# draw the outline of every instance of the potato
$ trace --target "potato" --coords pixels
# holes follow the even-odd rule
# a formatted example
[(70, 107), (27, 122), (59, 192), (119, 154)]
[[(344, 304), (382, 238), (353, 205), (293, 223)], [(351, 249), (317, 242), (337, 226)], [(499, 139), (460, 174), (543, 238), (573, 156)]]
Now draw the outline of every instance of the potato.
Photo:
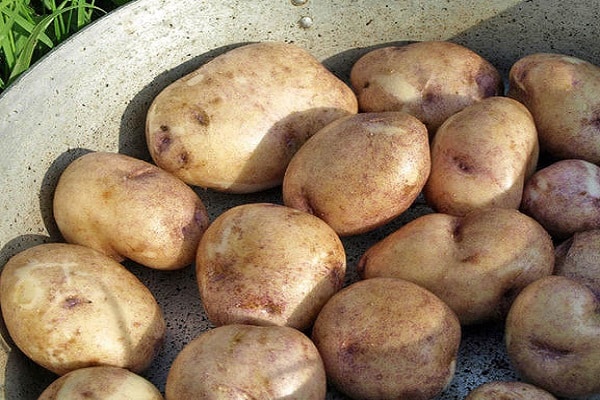
[(350, 76), (351, 84), (357, 94), (360, 109), (364, 112), (403, 111), (415, 116), (426, 124), (431, 136), (447, 118), (469, 105), (488, 97), (503, 94), (503, 84), (501, 76), (494, 66), (475, 52), (461, 45), (444, 41), (423, 41), (400, 46), (389, 46), (373, 50), (364, 55), (353, 65)]
[(503, 320), (515, 296), (530, 283), (553, 272), (554, 260), (554, 247), (551, 238), (539, 223), (516, 210), (492, 208), (473, 211), (462, 217), (438, 213), (424, 215), (411, 221), (368, 249), (359, 260), (358, 269), (363, 278), (388, 277), (405, 279), (420, 285), (434, 293), (456, 313), (462, 324), (469, 324)]
[(143, 400), (163, 400), (163, 396), (153, 384), (140, 376), (126, 369), (106, 366), (97, 366), (78, 369), (70, 372), (57, 379), (45, 389), (37, 400), (87, 400), (91, 399), (114, 400), (138, 399)]
[(524, 188), (521, 208), (523, 212), (531, 216), (541, 223), (550, 234), (557, 239), (565, 239), (577, 232), (600, 228), (600, 209), (598, 205), (600, 201), (600, 167), (586, 161), (573, 159), (557, 161), (538, 171), (528, 180)]
[(58, 243), (36, 245), (15, 255), (5, 264), (0, 277), (0, 304), (8, 332), (19, 349), (36, 363), (57, 374), (62, 375), (79, 368), (102, 365), (126, 368), (134, 372), (141, 372), (148, 367), (161, 347), (165, 336), (165, 322), (160, 308), (152, 294), (134, 275), (114, 260), (94, 250), (79, 245)]
[(233, 324), (212, 329), (201, 334), (185, 346), (175, 359), (169, 371), (166, 384), (166, 400), (195, 399), (218, 399), (227, 400), (250, 399), (324, 399), (326, 392), (326, 377), (322, 360), (316, 348), (309, 338), (293, 328), (274, 326), (265, 327), (239, 324)]
[(554, 273), (580, 282), (591, 288), (600, 288), (600, 230), (589, 230), (591, 231), (578, 232), (568, 239), (559, 244), (556, 248), (556, 260)]
[(403, 112), (385, 112), (381, 113), (364, 113), (339, 119), (319, 131), (296, 153), (289, 165), (284, 178), (282, 191), (284, 204), (315, 215), (323, 219), (341, 236), (353, 235), (372, 230), (387, 223), (407, 210), (419, 194), (429, 174), (430, 162), (428, 137), (425, 126), (415, 118)]
[(351, 88), (329, 71), (307, 51), (295, 45), (276, 42), (266, 42), (245, 45), (218, 56), (191, 73), (172, 83), (157, 95), (147, 112), (146, 131), (147, 146), (155, 163), (190, 184), (227, 192), (241, 193), (254, 192), (280, 185), (289, 160), (306, 139), (328, 123), (342, 116), (356, 113), (358, 109), (357, 100)]
[(557, 400), (554, 396), (546, 391), (535, 386), (524, 382), (500, 381), (493, 381), (482, 384), (470, 392), (464, 400)]
[(199, 245), (196, 263), (196, 274), (203, 306), (210, 321), (217, 326), (235, 323), (288, 326), (302, 330), (309, 328), (321, 308), (330, 297), (342, 287), (345, 278), (346, 264), (345, 252), (339, 237), (325, 222), (314, 216), (285, 206), (263, 203), (252, 203), (234, 207), (221, 214), (208, 228)]
[(354, 283), (341, 290), (328, 301), (319, 314), (313, 328), (312, 338), (322, 357), (327, 375), (332, 384), (353, 399), (430, 399), (441, 393), (453, 378), (461, 333), (459, 321), (447, 305), (429, 291), (411, 282), (392, 278), (373, 278)]
[(424, 188), (424, 192), (427, 202), (438, 212), (456, 215), (463, 215), (472, 210), (486, 207), (519, 208), (525, 182), (535, 171), (538, 162), (539, 148), (535, 124), (529, 112), (523, 105), (512, 99), (497, 96), (482, 100), (453, 115), (439, 128), (431, 144), (431, 171), (429, 179)]
[(176, 177), (147, 162), (118, 153), (104, 152), (93, 152), (80, 157), (67, 166), (61, 175), (55, 190), (53, 206), (55, 220), (61, 233), (67, 242), (86, 246), (102, 252), (118, 261), (130, 259), (148, 267), (164, 270), (178, 269), (190, 265), (194, 260), (197, 245), (209, 222), (207, 212), (202, 201), (192, 189)]
[(514, 63), (509, 72), (509, 90), (507, 95), (525, 104), (532, 113), (538, 129), (540, 145), (543, 150), (558, 159), (582, 159), (596, 164), (600, 163), (600, 67), (578, 58), (561, 54), (536, 53), (525, 56)]
[(559, 397), (574, 397), (600, 394), (600, 321), (598, 314), (600, 303), (597, 295), (600, 291), (600, 287), (590, 288), (575, 280), (562, 276), (552, 275), (537, 280), (524, 289), (516, 298), (507, 316), (505, 330), (505, 337), (507, 352), (512, 364), (524, 380), (550, 392)]

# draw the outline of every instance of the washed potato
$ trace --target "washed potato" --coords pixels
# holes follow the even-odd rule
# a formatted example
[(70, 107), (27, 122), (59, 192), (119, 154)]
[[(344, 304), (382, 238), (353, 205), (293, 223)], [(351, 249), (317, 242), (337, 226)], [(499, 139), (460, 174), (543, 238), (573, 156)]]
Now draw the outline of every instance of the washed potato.
[(538, 130), (541, 148), (556, 158), (563, 159), (582, 159), (596, 164), (600, 163), (600, 66), (594, 65), (584, 60), (562, 54), (536, 53), (520, 58), (511, 68), (509, 74), (509, 87), (508, 96), (516, 99), (526, 105), (533, 115)]
[(157, 95), (147, 112), (146, 131), (147, 146), (155, 163), (190, 184), (222, 191), (240, 193), (253, 192), (280, 185), (287, 165), (295, 152), (309, 137), (326, 124), (340, 117), (358, 112), (357, 100), (351, 88), (329, 71), (307, 51), (295, 45), (276, 42), (265, 42), (245, 45), (221, 54), (191, 73), (172, 83)]
[(15, 255), (5, 265), (0, 276), (0, 301), (1, 309), (9, 334), (19, 349), (36, 363), (57, 374), (62, 375), (79, 368), (104, 365), (126, 368), (134, 372), (141, 372), (148, 367), (161, 347), (165, 336), (165, 322), (160, 308), (152, 294), (133, 274), (114, 260), (92, 249), (74, 244), (52, 243), (34, 246)]
[(524, 382), (510, 381), (493, 381), (482, 384), (470, 392), (464, 400), (557, 400), (554, 396), (548, 392), (533, 385)]
[(600, 291), (600, 287), (591, 288), (576, 280), (563, 276), (552, 275), (535, 281), (523, 290), (516, 298), (507, 316), (505, 330), (505, 337), (507, 352), (512, 364), (524, 380), (550, 392), (559, 397), (574, 397), (600, 394), (600, 321), (598, 314), (600, 303), (597, 295)]
[(570, 159), (558, 161), (536, 172), (527, 182), (524, 188), (521, 209), (541, 223), (551, 235), (558, 239), (565, 239), (577, 232), (600, 228), (600, 210), (598, 206), (600, 199), (600, 167), (583, 160)]
[(86, 246), (97, 250), (119, 261), (130, 259), (148, 267), (165, 270), (178, 269), (190, 265), (194, 260), (197, 245), (209, 222), (207, 212), (202, 201), (192, 189), (176, 177), (147, 162), (118, 153), (104, 152), (91, 152), (70, 163), (61, 175), (55, 190), (53, 205), (54, 218), (61, 233), (67, 242)]
[(600, 230), (591, 230), (589, 231), (577, 232), (573, 236), (559, 244), (556, 248), (556, 260), (554, 273), (580, 282), (594, 290), (594, 288), (600, 288)]
[(317, 349), (307, 336), (292, 328), (276, 326), (265, 327), (248, 325), (233, 324), (212, 329), (201, 334), (185, 346), (175, 359), (169, 371), (166, 384), (166, 400), (197, 399), (214, 399), (229, 400), (252, 399), (324, 399), (326, 392), (326, 378), (323, 363)]
[(350, 76), (351, 84), (357, 94), (360, 109), (364, 112), (403, 111), (413, 115), (425, 123), (432, 136), (439, 126), (449, 117), (467, 106), (485, 98), (502, 94), (503, 84), (501, 76), (494, 66), (475, 52), (461, 45), (445, 41), (423, 41), (400, 46), (390, 46), (373, 50), (364, 55), (353, 65)]
[(327, 300), (343, 286), (346, 268), (345, 250), (337, 234), (322, 220), (312, 215), (281, 205), (262, 203), (252, 203), (234, 207), (221, 214), (208, 228), (199, 245), (196, 263), (196, 274), (203, 306), (210, 321), (217, 326), (235, 323), (288, 326), (302, 330), (308, 329)]
[(426, 289), (405, 280), (390, 278), (373, 278), (354, 283), (341, 290), (328, 301), (319, 314), (313, 328), (312, 338), (322, 357), (329, 381), (352, 399), (376, 400), (399, 399), (430, 399), (441, 393), (454, 377), (457, 354), (461, 336), (460, 324), (456, 316), (445, 303)]
[(316, 133), (297, 153), (290, 162), (283, 181), (283, 200), (286, 205), (315, 215), (327, 222), (340, 235), (345, 236), (363, 233), (383, 225), (407, 210), (419, 194), (429, 175), (430, 161), (428, 137), (426, 127), (414, 117), (402, 112), (384, 112), (380, 113), (364, 113), (339, 119)]
[(163, 400), (162, 394), (152, 383), (138, 375), (124, 368), (104, 366), (98, 366), (78, 369), (70, 372), (55, 380), (40, 396), (37, 400), (87, 400), (91, 399), (114, 400)]
[(426, 214), (411, 221), (368, 249), (359, 260), (358, 269), (363, 278), (384, 277), (400, 278), (419, 284), (434, 293), (456, 313), (462, 324), (480, 323), (492, 320), (502, 321), (516, 295), (530, 283), (553, 272), (554, 260), (554, 247), (551, 238), (541, 225), (531, 218), (513, 209), (491, 208), (473, 211), (462, 217), (438, 213)]
[(474, 209), (488, 207), (519, 208), (525, 182), (535, 171), (538, 162), (539, 148), (535, 124), (528, 110), (517, 101), (504, 97), (496, 96), (478, 102), (451, 116), (438, 130), (431, 144), (431, 173), (424, 189), (426, 200), (436, 211), (454, 215), (463, 215)]

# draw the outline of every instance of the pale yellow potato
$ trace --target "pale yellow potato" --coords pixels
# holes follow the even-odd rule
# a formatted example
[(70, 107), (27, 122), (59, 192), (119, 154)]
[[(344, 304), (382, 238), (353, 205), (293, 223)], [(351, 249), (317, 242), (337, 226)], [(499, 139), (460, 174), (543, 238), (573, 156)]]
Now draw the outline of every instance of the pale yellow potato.
[(492, 381), (481, 384), (481, 385), (469, 392), (465, 400), (557, 400), (554, 396), (548, 392), (533, 385), (524, 382), (512, 381)]
[(105, 365), (126, 368), (134, 372), (141, 372), (149, 366), (162, 346), (165, 334), (165, 323), (161, 309), (149, 289), (130, 272), (116, 261), (94, 250), (79, 245), (58, 243), (38, 245), (23, 251), (12, 257), (4, 267), (0, 276), (0, 303), (4, 320), (10, 336), (21, 351), (36, 363), (57, 374), (62, 375), (79, 368), (100, 365)]
[(118, 261), (129, 259), (148, 267), (163, 270), (179, 269), (190, 265), (194, 260), (197, 245), (209, 222), (205, 206), (197, 194), (181, 180), (152, 164), (123, 154), (107, 152), (91, 152), (70, 163), (60, 177), (54, 194), (53, 207), (54, 217), (60, 231), (67, 242), (86, 246), (102, 252)]
[(323, 363), (318, 351), (309, 338), (297, 330), (288, 327), (233, 324), (212, 329), (201, 334), (185, 346), (175, 359), (169, 371), (166, 384), (166, 400), (197, 399), (215, 400), (266, 399), (276, 400), (291, 399), (325, 399), (326, 391), (326, 378)]
[(351, 84), (357, 94), (360, 109), (364, 112), (403, 111), (415, 116), (427, 126), (430, 134), (434, 135), (438, 127), (449, 117), (467, 106), (485, 98), (502, 94), (503, 86), (501, 75), (493, 65), (478, 54), (464, 46), (446, 41), (423, 41), (400, 46), (390, 46), (372, 50), (363, 56), (353, 65), (350, 76)]
[(509, 90), (507, 95), (518, 100), (528, 107), (534, 118), (538, 129), (540, 145), (543, 150), (558, 159), (582, 159), (596, 164), (600, 163), (600, 67), (584, 60), (563, 54), (537, 53), (525, 56), (514, 63), (509, 72)]
[(346, 236), (367, 232), (385, 224), (401, 214), (409, 208), (421, 191), (429, 175), (430, 161), (428, 135), (425, 126), (413, 116), (402, 112), (384, 112), (380, 113), (363, 113), (339, 119), (317, 132), (294, 156), (287, 169), (282, 186), (283, 200), (286, 205), (315, 215), (327, 222), (339, 235)]
[(327, 300), (342, 287), (345, 278), (346, 264), (345, 250), (336, 232), (319, 218), (295, 209), (275, 204), (261, 203), (250, 203), (229, 209), (216, 218), (206, 231), (199, 245), (196, 263), (196, 275), (203, 306), (210, 321), (217, 326), (235, 323), (288, 326), (302, 330), (308, 329)]
[(554, 262), (554, 246), (551, 238), (541, 225), (532, 218), (513, 209), (492, 208), (473, 211), (462, 217), (438, 213), (424, 215), (411, 221), (368, 249), (359, 260), (358, 269), (363, 278), (384, 277), (400, 278), (416, 283), (434, 293), (452, 309), (463, 325), (493, 321), (503, 321), (516, 295), (530, 283), (553, 272)]
[(222, 54), (171, 84), (157, 95), (147, 112), (146, 141), (151, 155), (156, 164), (190, 184), (222, 191), (239, 193), (254, 192), (280, 185), (289, 160), (301, 145), (320, 128), (339, 117), (356, 113), (358, 109), (357, 100), (351, 88), (333, 74), (308, 52), (297, 45), (278, 42), (265, 42), (245, 45)]
[(550, 392), (558, 397), (574, 398), (600, 394), (600, 325), (598, 313), (600, 306), (598, 296), (600, 287), (589, 287), (578, 281), (564, 276), (552, 275), (540, 279), (527, 286), (516, 298), (507, 316), (505, 328), (505, 338), (507, 353), (514, 368), (524, 380)]
[(152, 383), (140, 376), (124, 368), (104, 366), (97, 366), (78, 369), (67, 373), (50, 384), (39, 397), (38, 400), (88, 400), (92, 399), (105, 400), (164, 400), (162, 394)]
[(436, 296), (420, 286), (404, 280), (392, 278), (372, 278), (351, 284), (334, 295), (321, 310), (313, 327), (312, 338), (322, 357), (328, 378), (333, 385), (353, 399), (373, 400), (396, 399), (430, 399), (440, 394), (452, 380), (455, 371), (457, 355), (461, 337), (461, 329), (458, 319), (451, 309)]
[(521, 210), (539, 221), (555, 239), (566, 239), (575, 233), (600, 228), (600, 167), (587, 161), (578, 159), (566, 159), (557, 161), (539, 170), (527, 181), (523, 190)]
[(456, 215), (463, 215), (472, 210), (486, 207), (519, 208), (525, 182), (535, 171), (538, 162), (539, 148), (536, 128), (532, 117), (527, 108), (517, 101), (504, 97), (497, 96), (482, 100), (453, 115), (439, 128), (431, 143), (431, 171), (429, 179), (424, 188), (424, 193), (427, 201), (436, 211)]

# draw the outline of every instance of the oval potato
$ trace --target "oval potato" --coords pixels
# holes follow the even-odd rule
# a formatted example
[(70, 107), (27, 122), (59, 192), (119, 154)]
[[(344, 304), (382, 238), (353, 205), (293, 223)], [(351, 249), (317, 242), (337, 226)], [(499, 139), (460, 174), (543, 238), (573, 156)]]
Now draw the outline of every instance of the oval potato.
[(4, 267), (0, 276), (0, 304), (8, 332), (20, 350), (36, 363), (59, 375), (84, 367), (104, 365), (126, 368), (134, 372), (141, 372), (148, 367), (161, 347), (165, 336), (165, 323), (162, 312), (151, 292), (130, 272), (114, 260), (94, 250), (74, 244), (50, 243), (35, 246), (19, 253), (11, 258)]
[(157, 95), (147, 112), (146, 135), (148, 148), (155, 163), (190, 184), (227, 192), (243, 193), (254, 192), (280, 185), (289, 160), (306, 139), (328, 123), (342, 116), (356, 113), (358, 109), (357, 100), (350, 87), (334, 75), (309, 53), (296, 45), (277, 42), (265, 42), (245, 45), (222, 54), (168, 86)]
[(193, 263), (198, 242), (209, 222), (204, 204), (195, 192), (181, 180), (150, 163), (118, 153), (104, 152), (91, 152), (77, 159), (67, 166), (60, 177), (55, 191), (53, 203), (54, 218), (61, 233), (67, 242), (86, 246), (98, 250), (120, 262), (127, 258), (151, 268), (167, 270), (183, 268)]
[(295, 155), (289, 165), (284, 178), (282, 190), (284, 204), (315, 215), (327, 222), (339, 235), (346, 236), (367, 232), (385, 224), (406, 211), (420, 193), (429, 175), (430, 161), (428, 136), (425, 126), (413, 116), (402, 112), (384, 112), (380, 113), (364, 113), (339, 119), (317, 132)]
[(515, 381), (490, 381), (482, 384), (469, 392), (465, 400), (545, 400), (556, 400), (556, 397), (544, 390), (528, 383)]
[(451, 116), (438, 130), (431, 143), (431, 173), (424, 190), (426, 201), (438, 212), (456, 215), (463, 215), (472, 210), (486, 207), (519, 208), (525, 182), (535, 171), (538, 162), (539, 148), (535, 124), (527, 108), (517, 101), (504, 97), (497, 96), (482, 100)]

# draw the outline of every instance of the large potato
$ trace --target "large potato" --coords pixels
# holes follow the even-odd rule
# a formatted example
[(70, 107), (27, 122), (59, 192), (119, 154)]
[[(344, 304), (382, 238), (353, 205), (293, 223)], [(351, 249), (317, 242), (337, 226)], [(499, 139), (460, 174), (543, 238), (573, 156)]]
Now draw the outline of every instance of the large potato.
[(358, 269), (363, 278), (388, 277), (405, 279), (425, 287), (446, 302), (458, 316), (462, 324), (482, 323), (491, 320), (502, 321), (516, 295), (530, 283), (553, 272), (554, 260), (554, 248), (551, 238), (541, 225), (526, 215), (512, 209), (491, 208), (473, 211), (462, 217), (439, 213), (427, 214), (411, 221), (368, 249), (360, 259)]
[(323, 219), (339, 234), (344, 236), (362, 233), (376, 228), (388, 222), (408, 209), (420, 192), (429, 176), (430, 160), (427, 130), (421, 122), (408, 114), (400, 112), (364, 113), (339, 119), (319, 131), (299, 150), (290, 163), (283, 181), (283, 200), (286, 205), (315, 215)]
[(515, 98), (527, 106), (534, 118), (539, 134), (541, 148), (558, 159), (582, 159), (596, 164), (600, 163), (600, 67), (578, 58), (561, 54), (537, 53), (520, 58), (509, 71), (509, 87), (508, 96)]
[(245, 45), (218, 56), (191, 73), (174, 82), (158, 94), (148, 110), (146, 128), (147, 145), (155, 163), (190, 184), (230, 192), (252, 192), (280, 185), (288, 162), (299, 147), (319, 129), (337, 118), (357, 112), (357, 100), (352, 90), (305, 50), (295, 45), (275, 42), (267, 42)]
[(85, 155), (72, 162), (61, 175), (55, 191), (53, 207), (55, 220), (66, 241), (96, 249), (119, 261), (127, 258), (149, 267), (159, 269), (178, 269), (189, 265), (193, 262), (198, 243), (209, 222), (207, 212), (200, 198), (190, 187), (174, 176), (147, 162), (118, 153), (94, 152)]
[(373, 50), (364, 55), (353, 65), (350, 77), (352, 86), (357, 94), (360, 108), (363, 112), (402, 111), (409, 113), (424, 122), (432, 136), (447, 118), (471, 104), (485, 98), (502, 94), (503, 84), (501, 76), (494, 66), (475, 52), (458, 44), (442, 41), (417, 42), (402, 46), (390, 46)]
[(322, 357), (329, 380), (339, 389), (353, 399), (377, 400), (402, 399), (430, 399), (440, 394), (453, 378), (461, 335), (461, 328), (457, 318), (447, 305), (429, 291), (411, 282), (392, 278), (373, 278), (351, 284), (333, 296), (322, 309), (314, 324), (312, 338)]
[(346, 268), (345, 250), (337, 234), (322, 220), (312, 215), (281, 205), (262, 203), (254, 203), (234, 207), (220, 215), (208, 228), (199, 245), (196, 263), (197, 278), (203, 306), (210, 321), (216, 325), (239, 323), (288, 326), (303, 330), (308, 329), (327, 300), (343, 286)]
[(234, 324), (215, 328), (201, 334), (185, 346), (175, 359), (169, 371), (166, 384), (166, 400), (198, 399), (215, 400), (268, 399), (274, 400), (292, 399), (321, 400), (325, 398), (326, 390), (326, 378), (323, 363), (318, 351), (308, 337), (293, 328), (274, 326), (266, 327)]
[(598, 295), (600, 287), (589, 287), (579, 281), (563, 276), (552, 275), (537, 280), (524, 289), (516, 298), (507, 316), (505, 328), (505, 337), (507, 352), (512, 364), (524, 380), (550, 392), (557, 396), (569, 398), (582, 397), (600, 393), (600, 321), (598, 312), (600, 305)]
[(76, 369), (91, 366), (106, 365), (126, 368), (134, 372), (141, 372), (149, 366), (162, 345), (165, 334), (165, 322), (160, 308), (152, 294), (134, 275), (114, 260), (94, 250), (78, 245), (53, 243), (38, 245), (23, 251), (12, 257), (3, 268), (0, 278), (0, 304), (8, 332), (18, 347), (35, 362), (55, 373), (61, 375)]
[(527, 182), (524, 188), (521, 209), (541, 223), (551, 235), (557, 239), (564, 239), (578, 232), (600, 228), (600, 167), (584, 160), (569, 159), (558, 161), (536, 172)]
[(70, 372), (60, 377), (44, 390), (37, 400), (163, 400), (163, 396), (157, 388), (147, 380), (136, 374), (126, 369), (106, 366), (97, 366), (78, 369)]
[(523, 105), (516, 101), (505, 97), (496, 96), (482, 100), (453, 115), (439, 128), (431, 144), (431, 171), (429, 179), (425, 186), (424, 191), (427, 202), (439, 212), (455, 215), (463, 215), (472, 210), (486, 207), (519, 208), (525, 181), (534, 173), (537, 166), (539, 150), (536, 128), (530, 113)]
[(492, 382), (487, 382), (470, 391), (465, 400), (556, 400), (556, 397), (544, 390), (528, 383), (515, 381), (490, 381)]

